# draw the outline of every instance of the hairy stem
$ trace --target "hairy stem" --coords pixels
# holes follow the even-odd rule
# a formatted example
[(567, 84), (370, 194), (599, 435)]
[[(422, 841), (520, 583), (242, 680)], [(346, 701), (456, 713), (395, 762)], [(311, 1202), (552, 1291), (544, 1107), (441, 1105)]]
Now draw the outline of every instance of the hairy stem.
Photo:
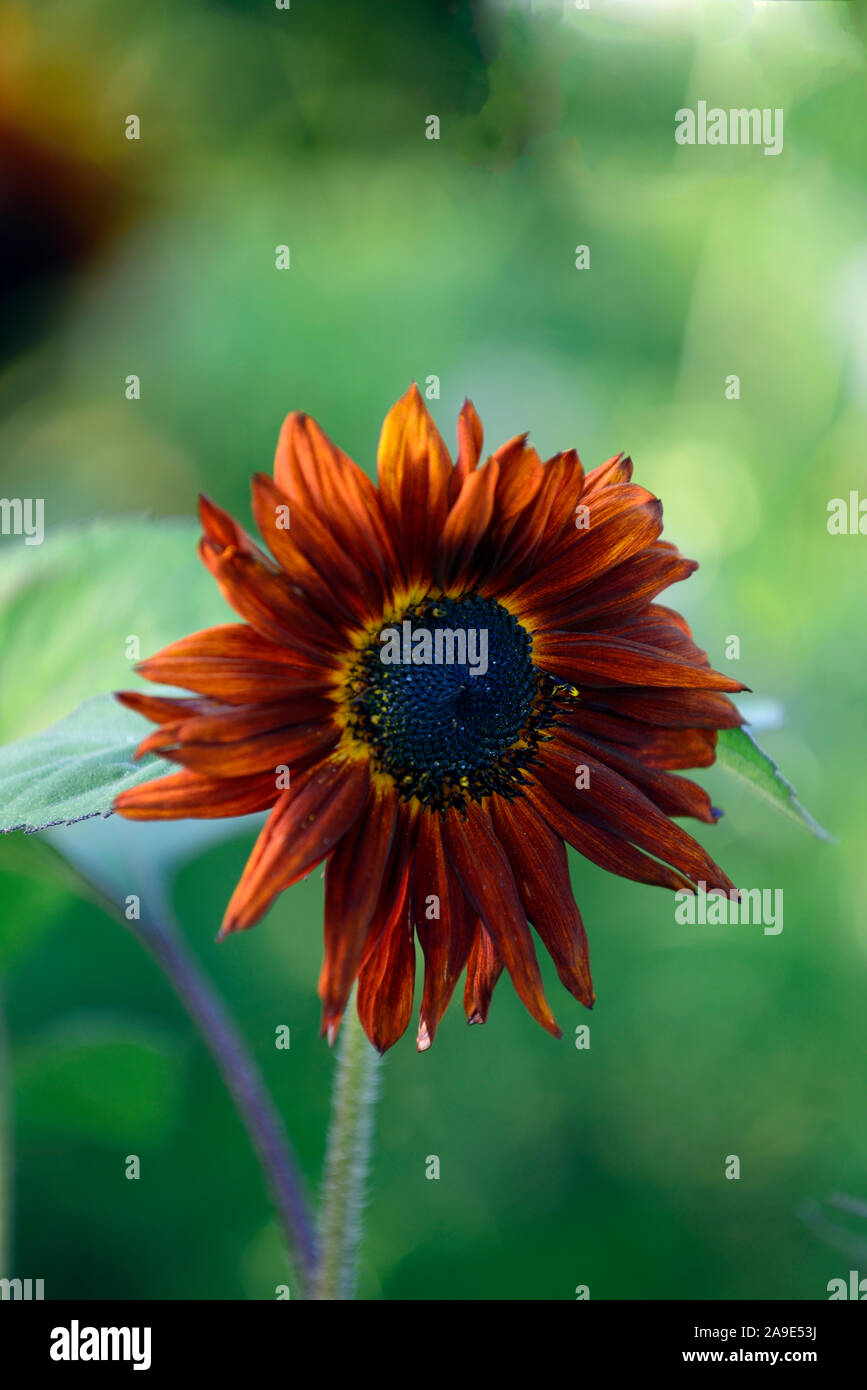
[(351, 1300), (355, 1292), (362, 1227), (361, 1218), (373, 1127), (373, 1107), (378, 1093), (380, 1058), (365, 1036), (358, 1017), (353, 994), (346, 1011), (341, 1032), (326, 1159), (320, 1237), (320, 1262), (314, 1297), (320, 1300)]

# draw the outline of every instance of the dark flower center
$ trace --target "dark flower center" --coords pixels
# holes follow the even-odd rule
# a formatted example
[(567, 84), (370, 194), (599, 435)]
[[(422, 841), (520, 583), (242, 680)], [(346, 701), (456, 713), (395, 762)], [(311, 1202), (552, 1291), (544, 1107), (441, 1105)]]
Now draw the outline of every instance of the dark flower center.
[(460, 598), (428, 598), (406, 610), (399, 622), (382, 628), (356, 662), (350, 674), (350, 729), (372, 747), (378, 767), (392, 776), (404, 798), (415, 797), (443, 811), (496, 792), (514, 797), (525, 779), (522, 774), (555, 718), (562, 687), (539, 671), (531, 660), (531, 634), (502, 606), (493, 600), (472, 595)]

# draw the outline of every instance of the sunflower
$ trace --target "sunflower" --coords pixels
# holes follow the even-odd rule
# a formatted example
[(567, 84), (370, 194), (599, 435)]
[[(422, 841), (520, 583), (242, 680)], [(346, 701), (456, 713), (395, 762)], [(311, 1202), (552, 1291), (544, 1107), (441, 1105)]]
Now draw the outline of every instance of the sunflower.
[(571, 889), (565, 844), (616, 875), (672, 889), (733, 889), (729, 878), (671, 817), (718, 818), (705, 791), (675, 771), (713, 763), (718, 730), (743, 722), (725, 693), (745, 688), (713, 670), (680, 615), (654, 600), (697, 567), (661, 538), (663, 508), (652, 494), (631, 482), (632, 461), (620, 454), (585, 475), (574, 449), (543, 462), (521, 434), (481, 462), (482, 426), (469, 401), (460, 410), (455, 464), (414, 385), (386, 416), (378, 450), (378, 486), (303, 413), (289, 414), (280, 433), (273, 475), (252, 478), (252, 509), (269, 557), (226, 512), (202, 497), (200, 555), (240, 620), (182, 638), (137, 667), (150, 680), (194, 693), (191, 698), (122, 691), (117, 698), (159, 726), (137, 749), (180, 763), (180, 771), (122, 793), (115, 809), (136, 820), (231, 816), (271, 810), (226, 911), (220, 936), (254, 926), (279, 894), (325, 861), (324, 960), (319, 985), (325, 1033), (332, 1042), (356, 980), (359, 1019), (380, 1052), (401, 1037), (412, 1013), (417, 935), (425, 964), (417, 1048), (427, 1050), (462, 973), (468, 1022), (486, 1022), (495, 985), (504, 968), (528, 1011), (549, 1032), (560, 1035), (543, 990), (531, 926), (551, 956), (563, 986), (588, 1008), (594, 1002), (585, 929)]

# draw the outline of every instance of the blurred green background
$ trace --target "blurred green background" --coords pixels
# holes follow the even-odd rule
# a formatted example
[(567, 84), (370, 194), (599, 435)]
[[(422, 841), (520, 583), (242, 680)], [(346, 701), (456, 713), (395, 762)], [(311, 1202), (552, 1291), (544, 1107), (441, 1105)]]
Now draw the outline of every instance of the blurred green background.
[[(360, 1296), (391, 1299), (568, 1299), (585, 1283), (593, 1298), (817, 1298), (850, 1263), (799, 1219), (805, 1203), (839, 1190), (867, 1197), (865, 754), (864, 537), (828, 535), (827, 501), (866, 487), (867, 291), (865, 24), (861, 8), (847, 4), (591, 0), (591, 5), (293, 0), (289, 11), (249, 0), (140, 4), (127, 0), (49, 0), (0, 8), (0, 226), (6, 246), (0, 278), (0, 493), (45, 498), (47, 528), (115, 515), (191, 516), (199, 488), (246, 520), (250, 472), (268, 468), (284, 413), (304, 408), (369, 471), (383, 414), (411, 380), (441, 379), (432, 413), (449, 441), (465, 394), (478, 406), (490, 447), (527, 428), (543, 456), (575, 444), (588, 468), (624, 448), (665, 506), (666, 535), (702, 564), (694, 580), (665, 596), (686, 613), (712, 660), (785, 709), (785, 723), (761, 736), (815, 814), (841, 841), (830, 848), (774, 815), (720, 769), (700, 775), (727, 816), (702, 837), (739, 885), (784, 889), (785, 929), (678, 926), (667, 894), (610, 877), (573, 855), (573, 882), (589, 933), (598, 1003), (591, 1017), (545, 973), (564, 1042), (542, 1033), (502, 982), (487, 1027), (468, 1030), (456, 1002), (426, 1056), (406, 1036), (384, 1062)], [(14, 1141), (14, 1275), (45, 1279), (47, 1297), (271, 1298), (287, 1271), (261, 1176), (209, 1057), (161, 975), (125, 930), (47, 872), (35, 841), (16, 833), (0, 841), (0, 983), (5, 1000)], [(258, 929), (216, 948), (214, 932), (256, 832), (243, 824), (221, 845), (196, 839), (196, 827), (119, 826), (112, 819), (51, 832), (53, 846), (110, 863), (130, 892), (148, 893), (167, 872), (184, 934), (247, 1034), (315, 1188), (321, 1167), (334, 1057), (317, 1036), (322, 887), (318, 873), (283, 897)], [(76, 696), (129, 682), (122, 627), (100, 617), (100, 575), (86, 556), (55, 596), (31, 661), (2, 664), (4, 742), (47, 722), (33, 671), (61, 650), (87, 685), (90, 646), (115, 649), (117, 671)], [(674, 111), (702, 99), (711, 105), (784, 108), (784, 151), (675, 145)], [(149, 619), (147, 556), (137, 555), (123, 602)], [(198, 565), (193, 553), (169, 580), (182, 591)], [(590, 1051), (573, 1046), (576, 1025), (591, 1021)], [(139, 1182), (123, 1177), (129, 1153), (143, 1162)], [(124, 399), (128, 374), (141, 377), (141, 400)], [(728, 1154), (741, 1157), (740, 1181), (723, 1177)], [(724, 660), (728, 636), (740, 637), (740, 663)], [(277, 1026), (290, 1025), (291, 1050), (274, 1048)], [(127, 115), (140, 117), (141, 140), (123, 137)], [(590, 246), (590, 269), (575, 269), (576, 245)], [(290, 246), (291, 270), (274, 268), (279, 244)], [(440, 117), (440, 140), (424, 138), (428, 115)], [(740, 376), (740, 400), (725, 398), (728, 375)], [(424, 1177), (434, 1153), (442, 1178)]]

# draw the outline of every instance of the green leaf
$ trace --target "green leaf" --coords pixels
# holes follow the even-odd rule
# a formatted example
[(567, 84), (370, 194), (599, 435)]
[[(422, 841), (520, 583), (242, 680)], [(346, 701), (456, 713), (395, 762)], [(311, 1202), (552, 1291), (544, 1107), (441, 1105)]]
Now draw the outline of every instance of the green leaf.
[[(174, 764), (150, 757), (133, 764), (131, 754), (151, 726), (117, 704), (108, 693), (119, 688), (154, 688), (135, 674), (126, 641), (136, 636), (142, 659), (194, 631), (234, 620), (216, 585), (195, 554), (200, 530), (195, 520), (120, 518), (49, 530), (41, 547), (11, 545), (0, 551), (0, 741), (17, 739), (0, 748), (0, 831), (36, 830), (109, 815), (114, 797), (125, 788), (177, 770)], [(168, 827), (94, 824), (84, 847), (84, 858), (100, 859), (90, 844), (102, 846), (105, 868), (133, 856), (142, 873), (168, 872), (203, 847), (250, 828), (231, 817), (214, 821), (173, 823)], [(74, 860), (83, 841), (68, 845), (65, 837), (55, 842), (59, 851)]]
[(175, 640), (206, 627), (234, 620), (213, 580), (195, 553), (200, 532), (195, 520), (121, 518), (47, 530), (42, 546), (8, 545), (0, 552), (0, 742), (38, 731), (62, 717), (88, 697), (119, 688), (144, 685), (132, 670), (136, 658), (128, 655), (128, 638), (137, 638), (142, 660)]
[(132, 754), (149, 726), (139, 716), (119, 705), (109, 694), (86, 701), (68, 717), (43, 732), (0, 747), (0, 832), (19, 830), (34, 831), (110, 813), (112, 802), (119, 791), (177, 770), (174, 764), (150, 755), (135, 763)]
[(836, 843), (835, 838), (820, 826), (799, 802), (795, 790), (771, 758), (757, 743), (745, 727), (720, 731), (717, 748), (717, 760), (726, 768), (751, 786), (753, 790), (783, 815), (825, 842)]

